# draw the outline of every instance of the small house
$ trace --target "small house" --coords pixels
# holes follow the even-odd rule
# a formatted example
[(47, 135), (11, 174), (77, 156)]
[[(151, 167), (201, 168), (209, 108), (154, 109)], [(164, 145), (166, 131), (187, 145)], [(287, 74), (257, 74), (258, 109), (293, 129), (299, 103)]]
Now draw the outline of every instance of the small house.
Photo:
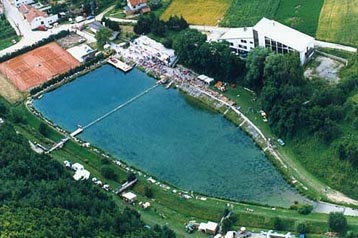
[(39, 10), (35, 8), (30, 5), (22, 4), (19, 9), (19, 11), (23, 14), (25, 19), (27, 20), (30, 25), (31, 29), (34, 30), (42, 28), (47, 28), (52, 24), (58, 21), (58, 16), (57, 14), (53, 15), (49, 15), (45, 12)]
[(199, 74), (198, 79), (203, 82), (207, 85), (211, 85), (214, 81), (214, 79), (205, 75), (200, 75)]
[(122, 197), (126, 202), (131, 203), (135, 202), (137, 197), (134, 193), (130, 192), (126, 192), (128, 193), (124, 193), (123, 192)]
[(214, 222), (208, 221), (210, 222), (204, 223), (200, 223), (199, 228), (198, 226), (198, 230), (207, 234), (210, 234), (215, 235), (217, 231), (218, 227), (218, 224)]
[(147, 0), (127, 0), (127, 5), (125, 8), (125, 12), (128, 16), (129, 15), (137, 13), (141, 13), (144, 14), (150, 12), (151, 10), (147, 3)]

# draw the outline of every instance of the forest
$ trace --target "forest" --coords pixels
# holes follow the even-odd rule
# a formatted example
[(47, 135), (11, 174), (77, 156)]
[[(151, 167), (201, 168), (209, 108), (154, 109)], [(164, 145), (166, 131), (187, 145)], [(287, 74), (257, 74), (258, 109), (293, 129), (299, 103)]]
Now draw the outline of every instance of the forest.
[[(0, 125), (0, 181), (2, 185), (0, 189), (0, 237), (7, 237), (108, 237), (150, 237), (154, 238), (165, 237), (175, 237), (175, 233), (166, 226), (162, 227), (157, 225), (147, 229), (138, 212), (129, 208), (119, 210), (112, 199), (101, 190), (87, 181), (74, 181), (68, 171), (58, 162), (46, 155), (39, 155), (32, 151), (27, 140), (21, 135), (16, 132), (9, 122)], [(13, 119), (5, 113), (9, 113), (4, 105), (0, 103), (0, 117)]]

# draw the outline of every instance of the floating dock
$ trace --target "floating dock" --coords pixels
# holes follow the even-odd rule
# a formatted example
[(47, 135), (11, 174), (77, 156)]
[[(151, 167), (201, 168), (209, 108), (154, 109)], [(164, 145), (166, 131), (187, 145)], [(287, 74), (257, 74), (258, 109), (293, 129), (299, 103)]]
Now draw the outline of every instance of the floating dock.
[(131, 70), (132, 68), (133, 70), (133, 66), (131, 66), (123, 62), (116, 58), (112, 57), (110, 57), (107, 62), (117, 68), (123, 71), (123, 72), (127, 72)]

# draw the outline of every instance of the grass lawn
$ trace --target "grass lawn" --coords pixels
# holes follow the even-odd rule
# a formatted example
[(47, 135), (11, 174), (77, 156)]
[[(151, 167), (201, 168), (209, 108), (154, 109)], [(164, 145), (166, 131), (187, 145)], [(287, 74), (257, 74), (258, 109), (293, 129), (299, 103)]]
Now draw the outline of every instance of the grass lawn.
[(280, 0), (268, 0), (264, 1), (258, 0), (234, 0), (232, 4), (226, 13), (223, 19), (220, 24), (222, 26), (229, 27), (233, 27), (254, 26), (262, 17), (273, 18), (274, 17), (279, 6)]
[(315, 36), (317, 29), (318, 22), (321, 10), (324, 0), (281, 0), (277, 9), (274, 19), (282, 23), (312, 36)]
[(173, 0), (168, 7), (161, 16), (162, 19), (167, 20), (170, 16), (174, 15), (183, 16), (189, 24), (200, 25), (217, 25), (219, 20), (223, 17), (225, 13), (230, 6), (233, 0)]
[(315, 36), (319, 17), (322, 5), (324, 0), (269, 0), (265, 1), (255, 0), (235, 0), (229, 9), (226, 13), (224, 18), (220, 25), (230, 27), (254, 26), (262, 17), (266, 17), (270, 19), (274, 19), (284, 24), (303, 32)]
[(15, 31), (7, 20), (8, 19), (4, 19), (0, 18), (0, 30), (1, 28), (0, 37), (0, 50), (4, 49), (12, 45), (13, 45), (12, 40), (16, 40), (16, 43), (19, 39), (19, 37), (17, 36)]
[(317, 33), (316, 37), (321, 40), (334, 42), (357, 46), (358, 42), (358, 4), (358, 0), (325, 0), (320, 16), (319, 21)]

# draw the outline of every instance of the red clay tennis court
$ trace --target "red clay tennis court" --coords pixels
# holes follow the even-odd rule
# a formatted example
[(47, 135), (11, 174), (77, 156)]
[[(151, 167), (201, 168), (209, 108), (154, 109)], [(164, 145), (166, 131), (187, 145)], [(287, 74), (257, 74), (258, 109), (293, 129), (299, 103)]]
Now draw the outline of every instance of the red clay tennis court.
[(59, 46), (56, 42), (52, 42), (9, 60), (0, 64), (0, 71), (21, 91), (25, 91), (41, 84), (49, 80), (55, 76), (63, 73), (81, 64), (70, 54), (65, 50)]

